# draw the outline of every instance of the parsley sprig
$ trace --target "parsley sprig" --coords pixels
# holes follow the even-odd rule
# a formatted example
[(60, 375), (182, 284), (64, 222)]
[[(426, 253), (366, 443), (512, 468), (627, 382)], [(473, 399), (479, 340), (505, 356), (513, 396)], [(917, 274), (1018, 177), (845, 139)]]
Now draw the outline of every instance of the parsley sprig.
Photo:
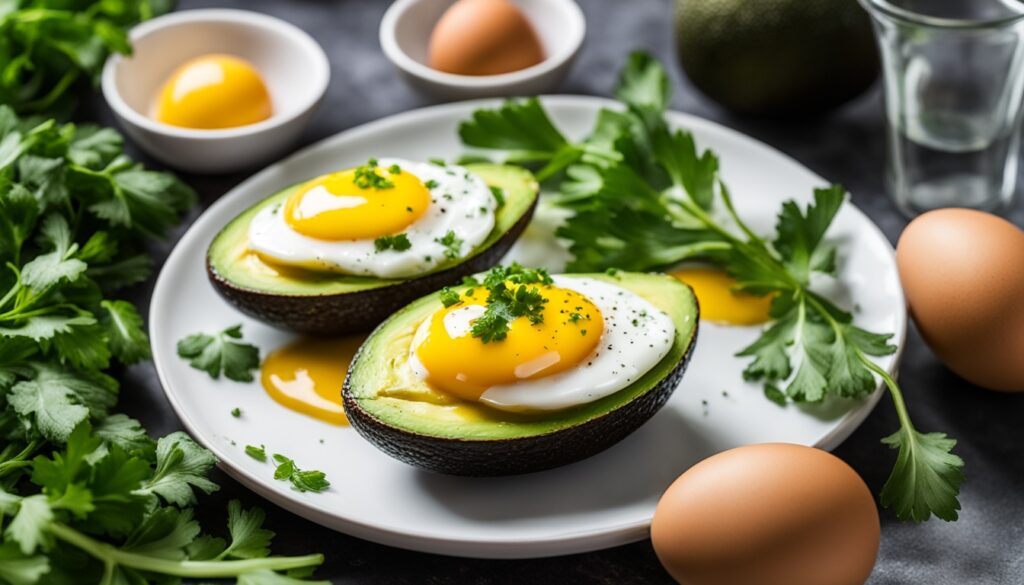
[(480, 110), (460, 126), (460, 136), (469, 146), (509, 150), (509, 162), (539, 166), (539, 175), (558, 191), (554, 201), (575, 212), (557, 232), (572, 244), (571, 271), (657, 270), (691, 259), (717, 264), (737, 279), (737, 289), (756, 295), (773, 295), (770, 324), (755, 342), (737, 354), (750, 359), (743, 376), (764, 383), (766, 396), (776, 401), (819, 402), (827, 397), (858, 398), (874, 392), (879, 377), (890, 391), (901, 427), (883, 442), (898, 451), (896, 464), (882, 491), (882, 504), (895, 510), (899, 518), (923, 521), (932, 516), (955, 521), (960, 507), (957, 497), (963, 477), (963, 461), (951, 452), (956, 442), (941, 433), (921, 433), (914, 427), (898, 383), (871, 358), (894, 353), (890, 334), (873, 333), (855, 325), (853, 316), (810, 288), (811, 274), (836, 275), (836, 250), (824, 237), (847, 195), (839, 185), (814, 190), (813, 202), (803, 207), (789, 200), (781, 208), (772, 239), (757, 234), (738, 215), (727, 187), (718, 174), (719, 161), (712, 151), (699, 151), (690, 132), (671, 130), (663, 118), (669, 99), (669, 80), (660, 64), (646, 54), (633, 54), (620, 79), (617, 95), (625, 110), (600, 110), (592, 134), (578, 143), (569, 142), (556, 128), (537, 99), (510, 101), (497, 109)]

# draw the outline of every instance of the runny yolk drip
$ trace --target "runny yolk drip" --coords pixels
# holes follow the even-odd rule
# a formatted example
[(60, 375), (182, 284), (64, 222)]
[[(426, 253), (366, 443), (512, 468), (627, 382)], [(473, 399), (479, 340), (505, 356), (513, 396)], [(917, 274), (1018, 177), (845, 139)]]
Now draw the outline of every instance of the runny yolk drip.
[(711, 268), (695, 267), (677, 270), (670, 274), (692, 287), (699, 303), (701, 319), (731, 325), (754, 325), (770, 320), (769, 312), (772, 296), (758, 296), (734, 291), (737, 281), (723, 271)]
[(401, 232), (420, 217), (430, 204), (430, 191), (417, 177), (408, 172), (391, 172), (387, 169), (373, 167), (375, 173), (393, 184), (391, 188), (361, 187), (356, 184), (357, 172), (355, 168), (318, 177), (304, 184), (286, 200), (283, 213), (286, 223), (298, 233), (314, 238), (329, 241), (371, 239)]
[(290, 409), (334, 425), (348, 425), (342, 405), (341, 392), (347, 370), (356, 352), (366, 337), (357, 335), (334, 339), (303, 339), (276, 350), (266, 357), (261, 367), (261, 381), (264, 388), (275, 401)]
[(192, 59), (179, 67), (164, 85), (156, 101), (153, 116), (158, 121), (175, 126), (199, 129), (219, 129), (236, 127), (255, 123), (269, 118), (273, 112), (269, 91), (256, 69), (247, 61), (229, 55), (213, 54)]
[(588, 357), (599, 343), (604, 327), (604, 320), (597, 306), (581, 294), (569, 289), (539, 285), (508, 285), (511, 287), (526, 286), (539, 288), (543, 296), (548, 299), (542, 310), (543, 321), (533, 325), (526, 316), (512, 319), (506, 339), (487, 343), (472, 335), (473, 322), (484, 314), (487, 292), (476, 288), (471, 296), (464, 292), (461, 303), (436, 312), (430, 318), (428, 333), (415, 349), (416, 355), (427, 372), (427, 382), (438, 389), (467, 400), (476, 401), (489, 387), (549, 376), (576, 366)]

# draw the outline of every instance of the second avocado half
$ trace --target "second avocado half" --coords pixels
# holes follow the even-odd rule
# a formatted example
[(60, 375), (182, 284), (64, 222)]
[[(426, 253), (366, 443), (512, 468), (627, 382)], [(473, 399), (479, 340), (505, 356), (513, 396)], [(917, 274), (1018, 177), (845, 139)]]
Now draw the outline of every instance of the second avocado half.
[(443, 307), (439, 293), (428, 295), (403, 308), (378, 327), (365, 342), (351, 364), (342, 394), (346, 414), (353, 427), (371, 443), (391, 456), (416, 467), (451, 475), (488, 476), (516, 474), (544, 470), (583, 459), (607, 449), (639, 428), (663, 406), (679, 384), (697, 339), (699, 308), (691, 287), (665, 274), (620, 273), (616, 275), (582, 274), (572, 275), (607, 281), (641, 296), (671, 317), (676, 327), (676, 336), (667, 355), (634, 383), (602, 399), (565, 410), (535, 414), (521, 414), (498, 411), (482, 405), (439, 400), (424, 381), (402, 374), (415, 330), (422, 320)]
[(462, 277), (486, 270), (501, 260), (522, 233), (531, 219), (537, 203), (539, 187), (532, 174), (521, 168), (495, 164), (469, 164), (464, 168), (480, 177), (491, 187), (501, 189), (505, 199), (495, 216), (495, 226), (488, 238), (468, 255), (425, 274), (410, 279), (387, 279), (294, 269), (276, 269), (260, 261), (248, 249), (249, 222), (265, 207), (282, 203), (298, 186), (286, 189), (265, 199), (243, 212), (223, 228), (210, 245), (207, 256), (207, 270), (210, 281), (221, 296), (243, 313), (279, 328), (315, 335), (338, 335), (369, 331), (396, 310), (417, 298), (445, 286), (459, 282)]

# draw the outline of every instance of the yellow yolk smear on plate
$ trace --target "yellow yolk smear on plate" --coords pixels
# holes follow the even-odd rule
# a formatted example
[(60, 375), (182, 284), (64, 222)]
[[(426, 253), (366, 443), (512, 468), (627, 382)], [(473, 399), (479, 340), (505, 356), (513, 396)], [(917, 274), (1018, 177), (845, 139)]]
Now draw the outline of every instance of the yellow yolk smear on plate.
[(526, 317), (512, 319), (505, 340), (485, 342), (472, 334), (473, 323), (484, 314), (487, 291), (479, 287), (463, 293), (462, 302), (437, 312), (430, 319), (429, 332), (416, 348), (416, 354), (427, 373), (427, 381), (434, 387), (466, 400), (477, 401), (489, 387), (548, 376), (577, 366), (593, 352), (602, 335), (604, 322), (598, 307), (582, 294), (569, 289), (540, 285), (520, 285), (508, 283), (509, 288), (525, 287), (538, 290), (547, 300), (542, 309), (543, 321), (535, 324)]
[(303, 339), (276, 350), (268, 355), (261, 366), (261, 381), (264, 388), (275, 401), (290, 409), (334, 425), (348, 425), (340, 397), (347, 370), (356, 352), (365, 339), (362, 334), (334, 339)]
[(706, 320), (723, 324), (746, 326), (764, 323), (770, 319), (769, 310), (773, 296), (758, 296), (734, 291), (737, 281), (722, 270), (704, 267), (690, 267), (673, 271), (671, 275), (692, 287), (699, 303), (701, 320)]
[(272, 113), (272, 104), (269, 92), (262, 78), (253, 65), (242, 59), (229, 55), (213, 54), (195, 58), (181, 65), (165, 83), (156, 101), (153, 116), (157, 121), (174, 126), (197, 129), (220, 129), (237, 127), (252, 124), (269, 118)]
[[(285, 221), (296, 232), (316, 239), (332, 241), (370, 239), (401, 232), (415, 221), (425, 212), (431, 201), (429, 190), (415, 175), (400, 170), (366, 166), (325, 175), (304, 184), (286, 200), (284, 207)], [(366, 173), (372, 173), (391, 185), (384, 188), (366, 184)]]

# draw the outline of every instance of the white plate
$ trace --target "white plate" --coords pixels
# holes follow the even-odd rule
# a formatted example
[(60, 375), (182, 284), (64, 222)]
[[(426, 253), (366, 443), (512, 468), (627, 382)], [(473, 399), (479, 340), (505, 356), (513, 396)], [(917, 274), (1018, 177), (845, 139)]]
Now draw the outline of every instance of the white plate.
[[(496, 558), (520, 558), (560, 555), (604, 548), (645, 538), (657, 499), (673, 479), (697, 461), (725, 449), (745, 444), (780, 441), (833, 449), (861, 423), (877, 401), (880, 391), (863, 401), (813, 410), (777, 406), (765, 399), (760, 388), (741, 379), (744, 361), (732, 355), (758, 335), (757, 328), (728, 328), (702, 323), (696, 352), (681, 386), (661, 413), (620, 444), (588, 460), (554, 470), (514, 477), (475, 479), (442, 476), (420, 471), (383, 455), (349, 428), (333, 427), (279, 406), (258, 385), (213, 380), (175, 356), (175, 343), (186, 335), (243, 322), (245, 336), (266, 352), (294, 338), (243, 316), (220, 299), (208, 282), (204, 268), (205, 249), (219, 229), (242, 210), (273, 192), (309, 177), (365, 161), (368, 156), (392, 156), (412, 159), (453, 158), (464, 152), (456, 134), (456, 125), (478, 107), (498, 104), (494, 100), (444, 105), (400, 114), (333, 136), (249, 178), (208, 209), (191, 227), (168, 258), (156, 284), (149, 321), (156, 367), (170, 402), (193, 437), (213, 451), (226, 471), (260, 495), (310, 520), (359, 537), (394, 546), (442, 554)], [(788, 198), (809, 199), (812, 189), (826, 182), (788, 157), (761, 143), (722, 126), (684, 114), (671, 113), (670, 123), (692, 130), (700, 146), (715, 149), (740, 212), (759, 230), (770, 231), (781, 201)], [(857, 324), (877, 332), (895, 332), (895, 344), (903, 346), (906, 316), (892, 248), (877, 227), (852, 205), (844, 206), (828, 235), (841, 242), (840, 283), (832, 297), (857, 308)], [(245, 444), (266, 444), (268, 451), (291, 455), (301, 467), (324, 470), (333, 485), (325, 493), (298, 493), (272, 478), (272, 467), (249, 458), (242, 450)], [(558, 126), (574, 137), (588, 132), (598, 108), (614, 104), (598, 98), (559, 96), (543, 100)], [(545, 230), (545, 211), (510, 255), (559, 261)], [(899, 354), (880, 359), (881, 366), (894, 373)], [(239, 419), (230, 415), (234, 406), (245, 412)]]

